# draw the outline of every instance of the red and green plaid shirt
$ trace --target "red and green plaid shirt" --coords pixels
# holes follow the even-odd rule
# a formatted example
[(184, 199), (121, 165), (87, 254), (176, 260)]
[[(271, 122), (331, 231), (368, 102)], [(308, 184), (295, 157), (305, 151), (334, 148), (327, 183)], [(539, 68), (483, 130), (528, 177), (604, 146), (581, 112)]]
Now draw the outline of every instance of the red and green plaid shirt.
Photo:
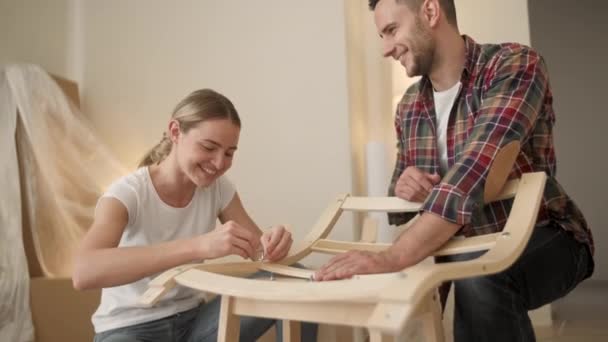
[[(529, 47), (513, 43), (494, 45), (488, 44), (480, 45), (465, 35), (466, 60), (461, 79), (462, 86), (456, 98), (450, 114), (447, 131), (448, 170), (426, 199), (422, 211), (434, 213), (449, 221), (462, 225), (459, 235), (472, 236), (502, 231), (513, 200), (500, 201), (483, 206), (483, 191), (490, 164), (500, 148), (515, 140), (521, 142), (521, 150), (509, 178), (518, 178), (524, 172), (545, 171), (548, 177), (538, 221), (539, 226), (553, 222), (573, 233), (576, 239), (588, 245), (592, 254), (594, 249), (592, 235), (581, 212), (565, 192), (555, 178), (556, 165), (552, 131), (555, 120), (547, 70), (542, 57)], [(436, 120), (432, 85), (428, 77), (423, 77), (407, 90), (398, 106), (395, 121), (398, 144), (397, 161), (388, 194), (394, 196), (394, 188), (397, 180), (406, 167), (414, 166), (427, 173), (440, 173), (436, 134)], [(402, 224), (412, 217), (407, 214), (389, 214), (390, 224)]]

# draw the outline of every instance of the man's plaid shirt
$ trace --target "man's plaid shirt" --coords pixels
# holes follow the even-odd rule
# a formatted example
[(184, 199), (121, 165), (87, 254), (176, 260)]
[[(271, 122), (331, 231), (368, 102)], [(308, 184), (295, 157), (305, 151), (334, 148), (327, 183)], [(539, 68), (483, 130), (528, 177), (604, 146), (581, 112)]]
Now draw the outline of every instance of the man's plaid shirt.
[[(481, 45), (465, 35), (466, 60), (461, 79), (462, 87), (456, 98), (450, 116), (447, 129), (448, 170), (426, 199), (423, 210), (440, 216), (449, 221), (462, 225), (459, 235), (471, 236), (497, 232), (503, 229), (513, 200), (500, 201), (483, 206), (483, 190), (490, 165), (500, 148), (515, 140), (521, 142), (521, 150), (509, 178), (518, 178), (522, 173), (544, 171), (548, 176), (544, 197), (537, 223), (543, 225), (553, 222), (572, 233), (576, 239), (588, 245), (592, 254), (594, 249), (592, 235), (581, 212), (565, 192), (555, 178), (556, 165), (552, 131), (555, 120), (547, 70), (542, 57), (531, 48), (513, 43), (495, 45), (487, 44)], [(397, 161), (388, 194), (394, 196), (394, 187), (401, 173), (410, 165), (429, 173), (440, 173), (436, 134), (436, 120), (432, 85), (428, 77), (423, 77), (407, 90), (398, 106), (395, 121), (398, 144)], [(410, 219), (412, 215), (402, 214), (389, 214), (390, 224), (401, 224)]]

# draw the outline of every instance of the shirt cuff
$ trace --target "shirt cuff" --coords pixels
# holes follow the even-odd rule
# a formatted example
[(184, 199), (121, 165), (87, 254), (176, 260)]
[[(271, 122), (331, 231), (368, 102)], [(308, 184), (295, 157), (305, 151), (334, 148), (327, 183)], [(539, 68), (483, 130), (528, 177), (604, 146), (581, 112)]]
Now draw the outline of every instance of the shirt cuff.
[(439, 185), (435, 186), (423, 204), (422, 211), (433, 213), (450, 222), (462, 225), (466, 225), (470, 223), (473, 210), (475, 210), (478, 206), (479, 201), (469, 194), (463, 192), (453, 185), (446, 183), (440, 183)]
[(418, 213), (416, 212), (405, 212), (403, 213), (388, 213), (388, 221), (390, 225), (394, 225), (398, 226), (404, 224), (408, 222), (415, 217)]

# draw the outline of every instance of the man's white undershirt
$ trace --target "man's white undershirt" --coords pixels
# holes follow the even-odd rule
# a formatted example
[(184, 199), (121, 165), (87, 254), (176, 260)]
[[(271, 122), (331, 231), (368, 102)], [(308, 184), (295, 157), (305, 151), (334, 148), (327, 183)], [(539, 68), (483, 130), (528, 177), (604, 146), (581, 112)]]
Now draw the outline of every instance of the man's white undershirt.
[(441, 174), (444, 176), (448, 168), (447, 145), (447, 131), (449, 116), (456, 98), (461, 86), (460, 81), (449, 89), (439, 92), (433, 91), (436, 116), (436, 123), (437, 143)]

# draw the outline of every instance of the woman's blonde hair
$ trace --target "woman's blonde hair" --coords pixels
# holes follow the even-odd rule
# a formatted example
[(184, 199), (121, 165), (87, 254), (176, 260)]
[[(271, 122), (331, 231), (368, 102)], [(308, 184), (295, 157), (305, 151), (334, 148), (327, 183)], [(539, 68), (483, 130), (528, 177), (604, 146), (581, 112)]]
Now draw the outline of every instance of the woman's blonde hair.
[[(200, 122), (213, 119), (227, 119), (237, 126), (241, 128), (241, 122), (238, 114), (234, 106), (230, 100), (221, 94), (211, 89), (201, 89), (193, 92), (185, 98), (177, 105), (172, 114), (171, 118), (179, 123), (180, 131), (186, 133)], [(158, 164), (168, 156), (172, 147), (172, 142), (165, 131), (160, 142), (144, 155), (138, 167), (148, 166), (154, 164)]]

